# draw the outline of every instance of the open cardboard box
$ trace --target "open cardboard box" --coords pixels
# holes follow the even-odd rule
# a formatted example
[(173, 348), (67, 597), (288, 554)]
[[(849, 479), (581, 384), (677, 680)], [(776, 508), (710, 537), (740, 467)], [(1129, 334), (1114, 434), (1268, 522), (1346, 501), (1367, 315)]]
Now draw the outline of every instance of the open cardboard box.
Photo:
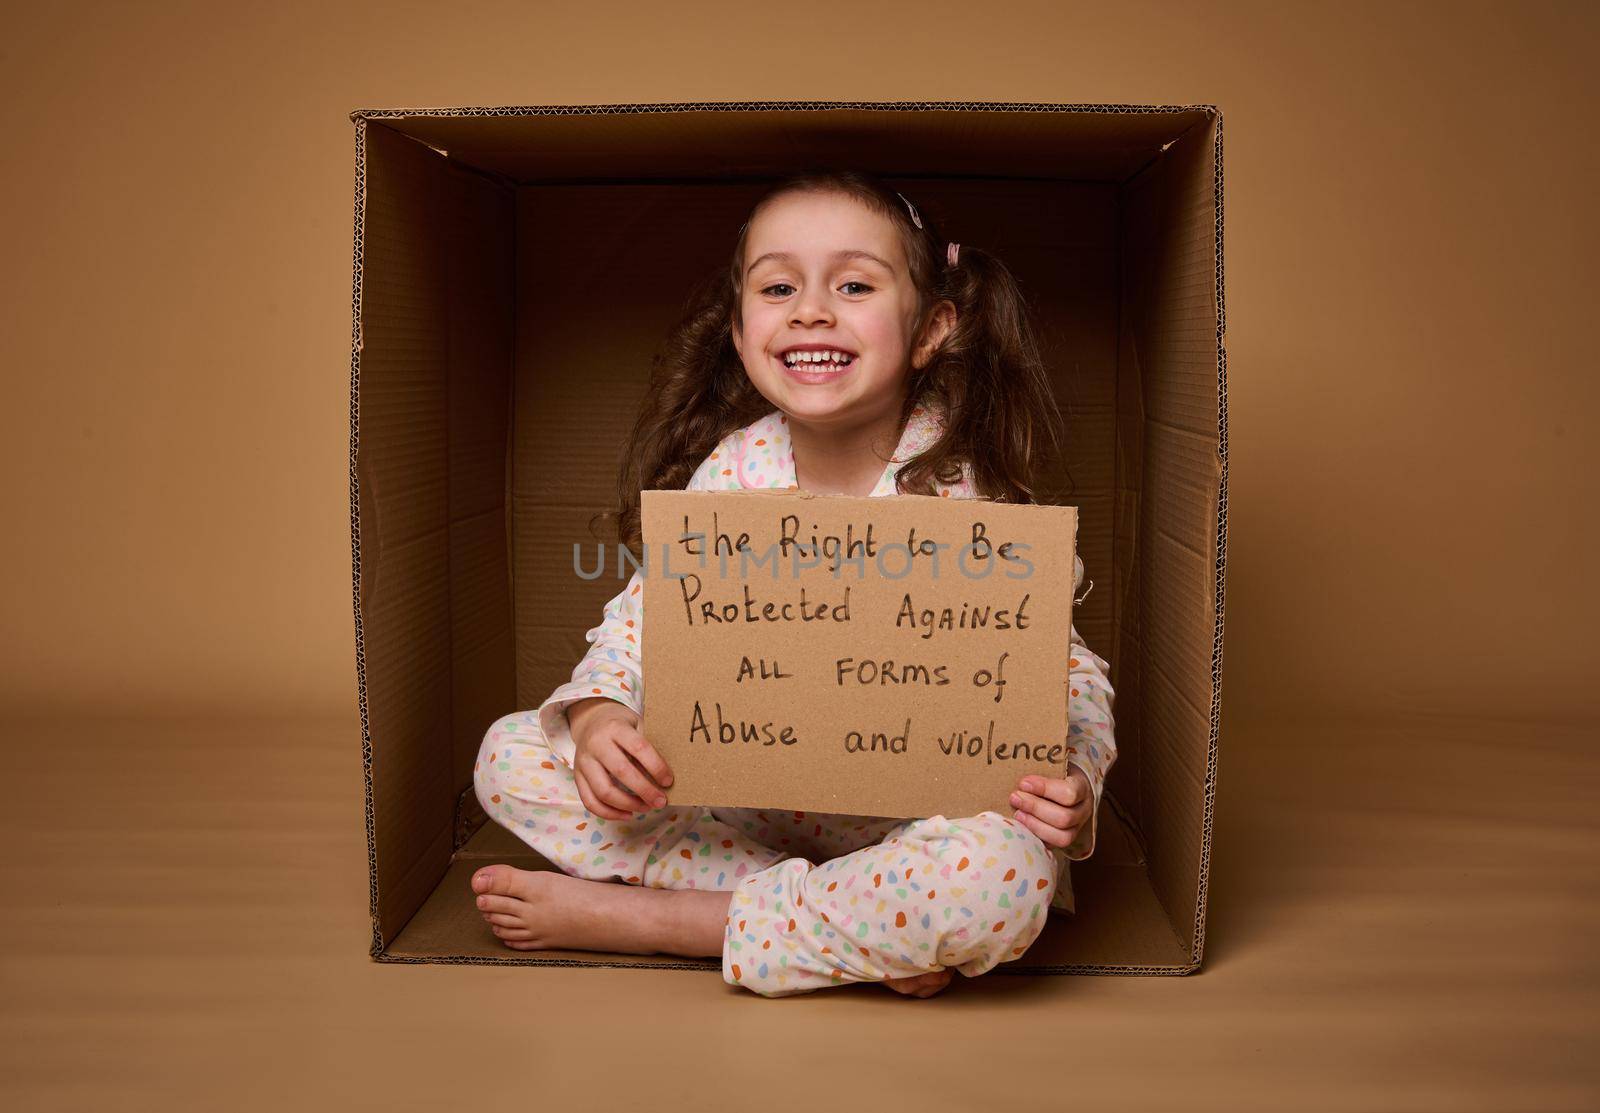
[(350, 465), (354, 592), (374, 958), (391, 962), (546, 963), (719, 969), (718, 959), (508, 950), (486, 929), (467, 885), (471, 871), (490, 860), (553, 869), (479, 809), (471, 781), (479, 743), (496, 717), (539, 705), (584, 656), (584, 636), (623, 581), (574, 574), (573, 544), (595, 553), (589, 518), (613, 497), (618, 452), (646, 386), (651, 359), (695, 280), (724, 263), (745, 213), (767, 183), (805, 165), (851, 166), (880, 174), (938, 217), (951, 238), (996, 251), (1022, 282), (1068, 423), (1067, 462), (1090, 593), (1073, 620), (1090, 647), (1110, 662), (1119, 757), (1107, 780), (1094, 855), (1070, 866), (1077, 915), (1054, 915), (1032, 948), (996, 972), (1190, 973), (1202, 959), (1218, 736), (1226, 535), (1226, 417), (1222, 235), (1222, 115), (1214, 108), (1043, 104), (769, 102), (357, 111)]

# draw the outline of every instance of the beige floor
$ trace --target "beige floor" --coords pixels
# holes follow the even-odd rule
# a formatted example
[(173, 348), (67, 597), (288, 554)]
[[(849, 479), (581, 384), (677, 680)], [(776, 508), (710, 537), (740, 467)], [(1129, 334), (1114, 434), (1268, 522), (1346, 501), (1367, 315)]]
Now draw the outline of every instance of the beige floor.
[(7, 1109), (719, 1109), (886, 1109), (1155, 1109), (1592, 1110), (1600, 1107), (1596, 952), (1600, 949), (1599, 724), (1443, 722), (1224, 723), (1205, 968), (1190, 978), (1071, 977), (959, 979), (944, 995), (924, 1002), (862, 985), (781, 1000), (762, 1000), (695, 971), (380, 965), (369, 961), (359, 730), (354, 720), (8, 723), (0, 740), (4, 912), (0, 947), (0, 1107)]

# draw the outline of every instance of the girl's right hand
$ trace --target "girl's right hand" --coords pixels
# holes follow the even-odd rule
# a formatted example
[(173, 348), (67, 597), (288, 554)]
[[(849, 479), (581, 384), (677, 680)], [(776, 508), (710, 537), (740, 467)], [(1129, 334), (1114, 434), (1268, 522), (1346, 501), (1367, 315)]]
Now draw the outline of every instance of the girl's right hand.
[(672, 785), (673, 775), (663, 758), (639, 731), (637, 714), (619, 702), (602, 697), (577, 702), (568, 708), (569, 724), (575, 745), (574, 774), (581, 801), (592, 814), (617, 821), (632, 818), (642, 809), (665, 807), (667, 801), (663, 788)]

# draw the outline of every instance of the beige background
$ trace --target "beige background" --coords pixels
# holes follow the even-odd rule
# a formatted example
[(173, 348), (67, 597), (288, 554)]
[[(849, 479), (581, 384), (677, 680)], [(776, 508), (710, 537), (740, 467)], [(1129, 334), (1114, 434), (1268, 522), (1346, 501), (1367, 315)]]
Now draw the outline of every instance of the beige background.
[[(0, 69), (6, 229), (0, 484), (0, 699), (6, 856), (0, 970), (0, 1097), (15, 1088), (27, 1109), (80, 1108), (100, 1092), (130, 1108), (223, 1100), (271, 1107), (295, 1093), (500, 1104), (600, 1092), (620, 1108), (664, 1108), (721, 1090), (797, 1108), (812, 1088), (776, 1046), (846, 1048), (857, 1100), (1153, 1107), (1180, 1093), (1190, 1108), (1595, 1108), (1600, 1076), (1587, 1047), (1596, 1019), (1596, 590), (1595, 356), (1596, 9), (1589, 5), (1012, 4), (560, 5), (514, 4), (35, 5), (8, 13)], [(1193, 979), (982, 979), (926, 1003), (857, 988), (771, 1004), (681, 972), (378, 967), (367, 962), (346, 474), (353, 138), (349, 110), (376, 107), (751, 99), (990, 100), (1217, 104), (1224, 110), (1230, 439), (1230, 540), (1218, 820), (1206, 969)], [(318, 1080), (291, 1090), (289, 1063)]]

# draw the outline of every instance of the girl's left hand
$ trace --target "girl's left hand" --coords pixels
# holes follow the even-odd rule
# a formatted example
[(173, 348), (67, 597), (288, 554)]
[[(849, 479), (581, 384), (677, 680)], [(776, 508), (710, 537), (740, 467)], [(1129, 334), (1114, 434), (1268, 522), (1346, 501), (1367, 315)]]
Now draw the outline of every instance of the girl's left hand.
[(1069, 765), (1067, 778), (1049, 778), (1033, 775), (1022, 777), (1009, 800), (1015, 809), (1014, 817), (1035, 833), (1050, 847), (1065, 848), (1076, 838), (1080, 828), (1090, 820), (1093, 803), (1093, 792), (1085, 774), (1076, 765)]

